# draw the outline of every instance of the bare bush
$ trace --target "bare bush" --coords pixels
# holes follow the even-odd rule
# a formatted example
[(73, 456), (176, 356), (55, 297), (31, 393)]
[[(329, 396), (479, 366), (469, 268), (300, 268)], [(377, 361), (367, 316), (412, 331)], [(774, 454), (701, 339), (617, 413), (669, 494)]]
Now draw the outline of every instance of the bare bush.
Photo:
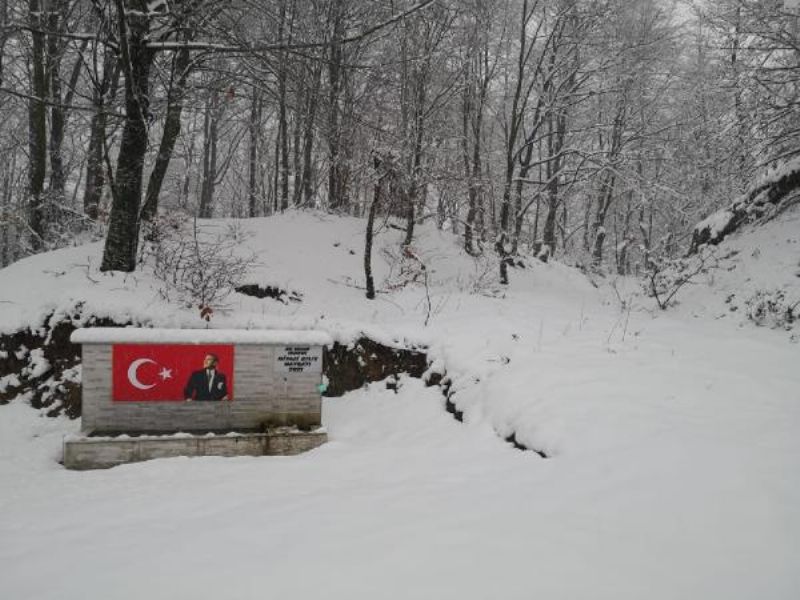
[(190, 230), (170, 217), (161, 217), (150, 225), (145, 237), (148, 241), (143, 248), (143, 261), (151, 265), (155, 278), (162, 283), (158, 292), (167, 302), (177, 302), (185, 306), (213, 307), (220, 308), (225, 299), (241, 285), (250, 270), (256, 263), (255, 255), (242, 256), (235, 251), (247, 236), (240, 227), (230, 227), (223, 233), (200, 232), (195, 219)]
[(649, 267), (644, 284), (646, 294), (655, 299), (660, 309), (665, 310), (672, 304), (679, 291), (685, 286), (696, 281), (697, 277), (718, 266), (717, 256), (713, 250), (706, 247), (697, 254), (686, 258), (670, 259), (650, 255)]
[(800, 316), (800, 300), (792, 302), (787, 299), (785, 290), (776, 289), (772, 290), (759, 290), (745, 301), (747, 317), (757, 325), (791, 330), (795, 322)]

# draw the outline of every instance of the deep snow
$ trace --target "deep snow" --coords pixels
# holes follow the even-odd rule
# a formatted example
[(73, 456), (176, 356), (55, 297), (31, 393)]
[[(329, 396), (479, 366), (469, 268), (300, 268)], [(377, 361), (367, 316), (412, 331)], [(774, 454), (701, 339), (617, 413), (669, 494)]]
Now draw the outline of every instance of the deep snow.
[[(621, 292), (631, 309), (621, 307), (610, 290), (596, 290), (578, 273), (558, 263), (513, 270), (510, 289), (500, 290), (489, 267), (459, 254), (457, 240), (425, 227), (415, 248), (431, 272), (431, 325), (423, 327), (428, 308), (423, 286), (412, 284), (367, 302), (360, 289), (362, 221), (298, 213), (246, 223), (255, 232), (249, 243), (262, 260), (251, 281), (302, 293), (302, 304), (234, 296), (226, 314), (215, 315), (213, 327), (320, 327), (339, 339), (350, 339), (362, 330), (380, 338), (429, 343), (429, 355), (446, 365), (465, 424), (447, 415), (439, 390), (405, 378), (397, 395), (380, 384), (324, 402), (323, 420), (331, 441), (315, 451), (293, 458), (167, 459), (95, 472), (67, 472), (57, 464), (62, 438), (77, 431), (79, 423), (41, 417), (20, 399), (0, 409), (0, 598), (260, 598), (277, 596), (343, 598), (662, 598), (800, 598), (800, 348), (785, 332), (752, 327), (724, 301), (737, 283), (798, 290), (787, 270), (797, 258), (795, 215), (724, 243), (759, 246), (758, 257), (740, 250), (736, 267), (687, 288), (672, 311), (658, 312), (649, 299)], [(9, 331), (23, 323), (39, 323), (48, 310), (69, 310), (78, 300), (94, 313), (127, 315), (161, 326), (203, 326), (194, 311), (164, 306), (147, 272), (123, 278), (96, 273), (100, 249), (96, 244), (31, 258), (0, 272), (0, 330)], [(376, 261), (379, 282), (398, 283), (398, 232), (384, 232)], [(513, 432), (519, 441), (552, 457), (516, 451), (501, 439)]]

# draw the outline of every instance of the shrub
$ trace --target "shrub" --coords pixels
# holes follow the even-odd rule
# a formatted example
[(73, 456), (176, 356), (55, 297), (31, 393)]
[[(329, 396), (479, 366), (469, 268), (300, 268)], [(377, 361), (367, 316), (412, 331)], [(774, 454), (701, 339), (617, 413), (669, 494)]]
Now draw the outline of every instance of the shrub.
[(147, 241), (143, 253), (143, 262), (151, 266), (154, 276), (162, 284), (157, 291), (167, 302), (177, 302), (187, 306), (218, 307), (242, 283), (248, 272), (256, 263), (256, 255), (243, 256), (237, 252), (237, 248), (247, 236), (239, 226), (231, 225), (222, 233), (199, 231), (196, 220), (193, 221), (191, 229), (169, 217), (154, 221), (145, 237)]
[(790, 330), (800, 315), (800, 301), (791, 302), (787, 299), (784, 291), (779, 289), (773, 290), (759, 290), (745, 301), (747, 317), (757, 325)]

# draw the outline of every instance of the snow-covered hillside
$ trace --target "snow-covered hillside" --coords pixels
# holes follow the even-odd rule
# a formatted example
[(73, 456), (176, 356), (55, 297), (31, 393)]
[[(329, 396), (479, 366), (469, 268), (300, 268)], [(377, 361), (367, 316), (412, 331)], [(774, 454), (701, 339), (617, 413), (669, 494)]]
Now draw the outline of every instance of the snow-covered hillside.
[[(688, 312), (739, 323), (750, 322), (795, 333), (792, 321), (800, 316), (800, 205), (795, 204), (784, 213), (766, 223), (744, 226), (741, 231), (729, 236), (717, 246), (707, 249), (708, 263), (711, 268), (679, 296)], [(786, 309), (792, 310), (793, 315), (787, 319)]]
[[(396, 393), (379, 384), (324, 402), (323, 417), (331, 442), (295, 458), (166, 459), (95, 472), (67, 472), (58, 465), (62, 437), (78, 430), (78, 422), (42, 417), (20, 398), (0, 408), (0, 598), (259, 598), (277, 596), (343, 598), (631, 598), (800, 598), (800, 347), (786, 331), (755, 327), (727, 298), (781, 285), (794, 295), (798, 253), (797, 214), (724, 242), (740, 251), (704, 280), (681, 291), (674, 309), (659, 312), (651, 299), (622, 291), (623, 306), (611, 289), (596, 289), (579, 273), (556, 262), (513, 269), (508, 290), (497, 285), (494, 262), (465, 257), (456, 239), (426, 226), (419, 230), (413, 258), (400, 256), (401, 231), (383, 230), (374, 259), (379, 295), (369, 302), (363, 292), (363, 221), (307, 213), (243, 222), (242, 254), (256, 253), (259, 261), (247, 281), (292, 292), (303, 300), (282, 302), (233, 294), (212, 320), (211, 327), (321, 327), (343, 342), (365, 333), (381, 341), (427, 344), (429, 357), (452, 378), (453, 404), (465, 415), (462, 425), (445, 412), (442, 392), (406, 377)], [(95, 244), (33, 257), (0, 271), (0, 333), (38, 325), (52, 313), (106, 316), (158, 326), (203, 327), (196, 309), (165, 303), (163, 285), (147, 268), (128, 277), (97, 272), (101, 247)], [(502, 439), (513, 433), (518, 442), (548, 455), (517, 451)], [(209, 225), (222, 233), (230, 224), (216, 220)]]

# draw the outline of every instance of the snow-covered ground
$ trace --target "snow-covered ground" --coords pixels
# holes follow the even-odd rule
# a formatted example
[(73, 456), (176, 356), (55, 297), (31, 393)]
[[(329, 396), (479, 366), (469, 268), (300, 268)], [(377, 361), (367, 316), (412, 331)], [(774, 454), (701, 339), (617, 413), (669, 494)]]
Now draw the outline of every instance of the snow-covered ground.
[[(740, 251), (737, 268), (688, 288), (673, 311), (657, 312), (649, 299), (622, 294), (635, 308), (623, 309), (609, 290), (596, 290), (577, 273), (557, 263), (513, 270), (510, 289), (499, 291), (487, 266), (459, 254), (458, 241), (431, 229), (421, 229), (416, 251), (430, 271), (430, 310), (424, 287), (411, 284), (367, 302), (360, 289), (362, 221), (294, 213), (245, 224), (255, 232), (248, 242), (261, 261), (251, 280), (302, 293), (304, 302), (284, 304), (236, 295), (212, 323), (219, 327), (317, 327), (345, 340), (363, 330), (379, 338), (424, 342), (454, 380), (454, 402), (465, 414), (461, 425), (444, 411), (441, 392), (406, 378), (396, 394), (380, 384), (323, 403), (329, 444), (295, 458), (168, 459), (92, 472), (66, 472), (57, 463), (63, 437), (77, 431), (79, 423), (42, 417), (20, 399), (0, 408), (0, 598), (260, 598), (284, 595), (300, 598), (658, 598), (796, 599), (800, 594), (800, 348), (785, 332), (751, 326), (724, 301), (737, 282), (798, 292), (791, 266), (800, 257), (790, 214), (759, 241), (742, 236), (725, 243), (758, 244), (759, 253)], [(29, 259), (0, 272), (0, 331), (11, 331), (54, 310), (66, 312), (80, 300), (87, 312), (132, 317), (158, 325), (201, 326), (196, 313), (163, 305), (156, 281), (145, 272), (124, 278), (96, 273), (100, 247), (95, 244)], [(399, 283), (398, 231), (383, 233), (375, 262), (379, 282)], [(520, 442), (550, 455), (548, 459), (513, 449), (501, 439), (513, 432)]]
[[(800, 314), (800, 206), (796, 205), (778, 218), (760, 226), (746, 228), (742, 233), (732, 235), (715, 248), (708, 262), (717, 266), (699, 279), (698, 284), (690, 285), (679, 297), (685, 306), (679, 312), (706, 316), (740, 323), (748, 312), (757, 317), (757, 310), (771, 300), (785, 307), (795, 306), (795, 315)], [(775, 325), (775, 315), (765, 314), (762, 319), (766, 326)]]

